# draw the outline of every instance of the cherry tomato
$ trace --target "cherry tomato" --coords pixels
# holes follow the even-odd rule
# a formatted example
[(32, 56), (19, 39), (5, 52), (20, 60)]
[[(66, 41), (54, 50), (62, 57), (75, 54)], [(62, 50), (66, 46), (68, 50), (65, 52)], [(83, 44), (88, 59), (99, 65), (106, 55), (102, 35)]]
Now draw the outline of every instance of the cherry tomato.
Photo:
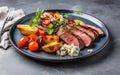
[(53, 16), (54, 16), (54, 13), (52, 12), (46, 12), (48, 13)]
[(33, 42), (30, 42), (28, 46), (29, 50), (34, 51), (38, 51), (39, 47), (38, 43), (35, 41), (31, 41)]
[(45, 26), (47, 26), (51, 23), (50, 19), (46, 17), (46, 19), (45, 17), (42, 21), (42, 24)]
[(44, 37), (45, 36), (45, 32), (43, 30), (39, 29), (38, 31), (38, 35)]
[(74, 20), (75, 19), (70, 19), (72, 20), (67, 21), (71, 24), (75, 23)]
[(29, 36), (32, 41), (35, 41), (37, 37), (37, 35), (33, 33), (34, 34), (30, 34)]
[(21, 38), (18, 42), (18, 47), (21, 48), (26, 46), (27, 44), (28, 46), (29, 37), (27, 36), (25, 36)]

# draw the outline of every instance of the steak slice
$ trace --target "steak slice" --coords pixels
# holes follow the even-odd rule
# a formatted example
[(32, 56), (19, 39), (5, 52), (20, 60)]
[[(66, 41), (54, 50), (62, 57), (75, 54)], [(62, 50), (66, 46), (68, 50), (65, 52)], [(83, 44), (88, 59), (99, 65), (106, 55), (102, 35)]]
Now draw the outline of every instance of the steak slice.
[(67, 29), (65, 28), (67, 27), (62, 27), (64, 28), (59, 29), (57, 33), (55, 33), (59, 36), (63, 34), (64, 33), (68, 33)]
[(91, 25), (87, 24), (86, 26), (83, 26), (89, 28), (95, 31), (101, 36), (105, 35), (104, 34), (104, 33), (101, 29)]
[(66, 32), (63, 31), (63, 27), (61, 30), (60, 28), (56, 34), (59, 36), (60, 36)]
[(94, 40), (98, 37), (97, 36), (94, 32), (89, 29), (76, 25), (77, 26), (73, 26), (76, 28), (81, 31), (86, 33), (88, 35)]
[(68, 27), (70, 31), (73, 35), (78, 37), (78, 39), (81, 39), (86, 47), (90, 46), (92, 42), (92, 38), (85, 33), (74, 28)]
[(59, 37), (66, 42), (66, 43), (71, 45), (72, 44), (76, 46), (80, 46), (78, 47), (83, 48), (84, 46), (85, 45), (81, 42), (83, 41), (79, 42), (81, 40), (79, 40), (74, 36), (68, 33), (64, 33)]

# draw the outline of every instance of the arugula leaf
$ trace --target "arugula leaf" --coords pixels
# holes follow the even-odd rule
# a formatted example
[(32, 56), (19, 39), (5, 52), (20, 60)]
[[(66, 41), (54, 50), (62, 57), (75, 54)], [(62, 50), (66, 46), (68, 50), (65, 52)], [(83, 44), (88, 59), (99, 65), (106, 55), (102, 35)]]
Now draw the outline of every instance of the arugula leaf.
[(29, 25), (33, 27), (34, 26), (38, 25), (38, 24), (40, 20), (40, 16), (44, 11), (45, 10), (41, 10), (37, 9), (35, 16), (32, 17), (30, 21)]

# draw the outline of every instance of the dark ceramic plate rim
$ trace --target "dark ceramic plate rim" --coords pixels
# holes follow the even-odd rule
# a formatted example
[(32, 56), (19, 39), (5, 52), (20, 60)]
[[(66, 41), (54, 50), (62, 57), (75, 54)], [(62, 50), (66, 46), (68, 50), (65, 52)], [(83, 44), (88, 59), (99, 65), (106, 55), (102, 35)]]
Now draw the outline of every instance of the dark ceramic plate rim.
[[(104, 45), (100, 48), (92, 53), (90, 53), (91, 54), (85, 55), (85, 56), (78, 56), (74, 58), (69, 58), (69, 59), (67, 58), (67, 59), (47, 59), (47, 58), (40, 58), (32, 55), (32, 54), (26, 52), (20, 49), (14, 43), (12, 39), (12, 33), (11, 33), (13, 28), (20, 22), (21, 22), (22, 20), (26, 18), (29, 18), (29, 16), (35, 14), (35, 12), (27, 15), (18, 20), (18, 21), (13, 24), (13, 26), (10, 28), (10, 30), (9, 30), (9, 39), (14, 48), (16, 48), (19, 52), (27, 56), (38, 60), (41, 60), (41, 61), (48, 61), (48, 62), (68, 62), (68, 61), (73, 61), (74, 60), (82, 59), (93, 55), (101, 51), (102, 50), (106, 47), (107, 44), (109, 43), (110, 39), (109, 31), (106, 25), (104, 24), (103, 25), (107, 29), (108, 37), (107, 41), (104, 43)], [(64, 9), (51, 9), (51, 10), (45, 10), (45, 11), (61, 11), (61, 12), (63, 11), (64, 12), (74, 13), (73, 10), (64, 10)], [(95, 17), (93, 15), (92, 17), (93, 17), (97, 19), (103, 23), (102, 21)], [(89, 14), (87, 14), (88, 16)], [(85, 13), (86, 14), (86, 13)], [(90, 15), (91, 16), (91, 15)]]

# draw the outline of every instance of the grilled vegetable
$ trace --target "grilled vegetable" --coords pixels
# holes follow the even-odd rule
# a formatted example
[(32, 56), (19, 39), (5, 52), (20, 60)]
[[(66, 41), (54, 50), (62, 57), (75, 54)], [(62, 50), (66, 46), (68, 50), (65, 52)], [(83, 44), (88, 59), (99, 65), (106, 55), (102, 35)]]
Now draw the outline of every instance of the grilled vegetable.
[(43, 38), (43, 42), (48, 44), (49, 43), (53, 42), (54, 41), (59, 41), (59, 37), (56, 35), (47, 35)]
[(55, 42), (52, 42), (43, 46), (42, 48), (45, 52), (52, 53), (58, 50), (62, 45), (63, 44), (57, 41), (53, 41)]
[(19, 25), (21, 24), (17, 25), (17, 27), (22, 34), (25, 35), (29, 35), (33, 33), (37, 33), (38, 32), (38, 28), (36, 27), (32, 27), (28, 25)]
[(61, 18), (60, 13), (56, 12), (54, 15), (54, 19), (55, 18), (58, 20)]

